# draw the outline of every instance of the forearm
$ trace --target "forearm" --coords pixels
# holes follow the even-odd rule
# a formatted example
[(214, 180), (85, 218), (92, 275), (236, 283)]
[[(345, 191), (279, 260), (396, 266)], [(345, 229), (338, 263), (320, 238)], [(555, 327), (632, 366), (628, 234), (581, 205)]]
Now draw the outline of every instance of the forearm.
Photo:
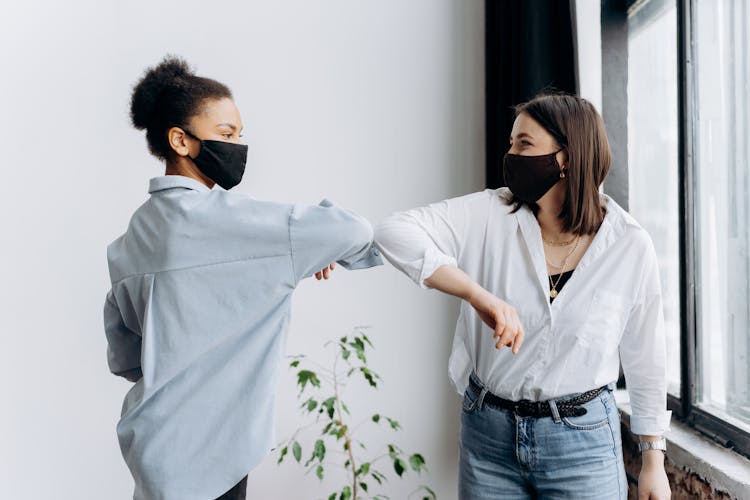
[(424, 280), (424, 284), (430, 287), (448, 294), (458, 297), (471, 303), (478, 295), (488, 292), (472, 279), (463, 271), (457, 267), (452, 265), (443, 265), (436, 270), (431, 276)]

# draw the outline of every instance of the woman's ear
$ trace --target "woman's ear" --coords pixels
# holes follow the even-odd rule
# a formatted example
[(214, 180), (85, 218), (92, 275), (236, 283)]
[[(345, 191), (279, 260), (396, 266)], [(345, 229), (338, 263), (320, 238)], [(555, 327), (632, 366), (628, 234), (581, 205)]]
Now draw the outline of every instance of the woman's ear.
[(186, 133), (181, 128), (177, 127), (173, 127), (168, 130), (168, 141), (170, 146), (175, 153), (179, 156), (185, 156), (189, 155), (189, 147), (186, 139), (187, 137)]

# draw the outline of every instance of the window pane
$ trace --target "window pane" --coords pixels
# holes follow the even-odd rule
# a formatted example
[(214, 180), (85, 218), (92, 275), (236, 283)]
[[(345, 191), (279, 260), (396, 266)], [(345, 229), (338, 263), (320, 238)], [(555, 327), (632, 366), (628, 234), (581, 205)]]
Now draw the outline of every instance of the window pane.
[(700, 406), (739, 426), (750, 429), (750, 291), (748, 278), (750, 274), (750, 123), (749, 119), (750, 103), (750, 10), (745, 0), (700, 0), (694, 3), (695, 77), (697, 95), (696, 166), (696, 225), (698, 272), (697, 279), (699, 321), (697, 362)]
[(628, 56), (628, 132), (629, 210), (650, 235), (657, 252), (663, 296), (668, 355), (668, 391), (676, 396), (680, 395), (680, 307), (679, 282), (678, 125), (676, 5), (674, 1), (650, 1), (629, 15)]

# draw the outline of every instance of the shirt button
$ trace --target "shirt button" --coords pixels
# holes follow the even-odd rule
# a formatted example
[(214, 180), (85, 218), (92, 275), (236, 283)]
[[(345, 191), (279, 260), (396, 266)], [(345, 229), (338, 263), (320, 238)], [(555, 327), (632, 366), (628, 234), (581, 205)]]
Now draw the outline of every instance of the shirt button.
[(379, 256), (380, 254), (380, 253), (377, 249), (373, 249), (373, 253), (375, 256)]

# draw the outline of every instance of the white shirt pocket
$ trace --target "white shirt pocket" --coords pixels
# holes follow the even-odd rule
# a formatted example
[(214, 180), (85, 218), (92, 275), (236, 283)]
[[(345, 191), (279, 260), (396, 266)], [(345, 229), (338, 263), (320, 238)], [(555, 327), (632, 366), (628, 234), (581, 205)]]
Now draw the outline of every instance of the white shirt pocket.
[(583, 324), (576, 336), (582, 346), (587, 347), (600, 353), (607, 355), (611, 354), (617, 347), (625, 327), (631, 306), (630, 300), (626, 296), (604, 289), (595, 289), (591, 304)]

